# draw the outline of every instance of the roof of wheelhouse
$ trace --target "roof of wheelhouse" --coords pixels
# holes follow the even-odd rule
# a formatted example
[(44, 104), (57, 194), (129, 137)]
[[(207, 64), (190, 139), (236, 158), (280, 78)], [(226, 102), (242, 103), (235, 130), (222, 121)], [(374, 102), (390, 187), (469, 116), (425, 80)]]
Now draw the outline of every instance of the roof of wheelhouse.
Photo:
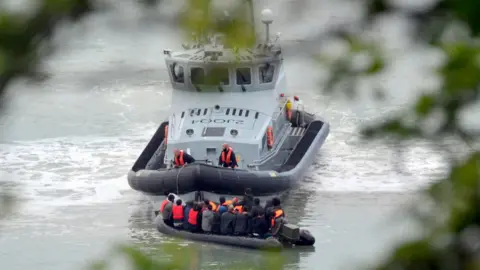
[(184, 50), (174, 51), (168, 49), (163, 51), (167, 60), (192, 63), (205, 63), (246, 64), (264, 63), (281, 60), (282, 51), (280, 46), (277, 42), (280, 36), (278, 32), (274, 41), (270, 37), (269, 25), (273, 22), (272, 13), (269, 9), (262, 10), (262, 21), (265, 25), (266, 29), (266, 35), (262, 42), (259, 42), (250, 48), (233, 48), (228, 46), (224, 40), (225, 35), (217, 33), (212, 34), (202, 38), (197, 38), (193, 44), (182, 44)]

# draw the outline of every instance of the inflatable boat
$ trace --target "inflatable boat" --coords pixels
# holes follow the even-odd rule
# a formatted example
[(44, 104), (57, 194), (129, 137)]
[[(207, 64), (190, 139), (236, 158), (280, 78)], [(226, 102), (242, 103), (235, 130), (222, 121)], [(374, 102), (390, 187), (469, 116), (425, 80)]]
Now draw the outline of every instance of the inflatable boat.
[(294, 243), (286, 242), (280, 242), (276, 237), (270, 237), (266, 239), (255, 238), (253, 237), (232, 236), (198, 233), (194, 233), (187, 231), (176, 229), (165, 224), (161, 216), (157, 216), (155, 220), (158, 231), (163, 234), (188, 240), (212, 243), (221, 245), (225, 245), (251, 249), (257, 249), (273, 251), (279, 251), (285, 248), (291, 248), (295, 246), (309, 247), (313, 247), (316, 239), (306, 230), (300, 230), (300, 239)]
[[(300, 98), (287, 93), (282, 51), (279, 45), (267, 36), (266, 40), (251, 49), (234, 50), (223, 45), (221, 36), (216, 35), (207, 37), (192, 45), (184, 44), (184, 50), (178, 51), (164, 50), (165, 59), (173, 89), (169, 116), (159, 127), (128, 173), (128, 183), (134, 189), (152, 195), (162, 195), (169, 193), (184, 194), (197, 191), (203, 191), (221, 194), (241, 194), (246, 188), (250, 188), (253, 195), (260, 196), (274, 194), (285, 191), (298, 181), (315, 159), (317, 153), (329, 134), (329, 124), (319, 117), (306, 111)], [(237, 166), (233, 169), (218, 166), (223, 143), (229, 144), (235, 154)], [(173, 167), (174, 149), (183, 150), (194, 158), (195, 162), (179, 168)]]

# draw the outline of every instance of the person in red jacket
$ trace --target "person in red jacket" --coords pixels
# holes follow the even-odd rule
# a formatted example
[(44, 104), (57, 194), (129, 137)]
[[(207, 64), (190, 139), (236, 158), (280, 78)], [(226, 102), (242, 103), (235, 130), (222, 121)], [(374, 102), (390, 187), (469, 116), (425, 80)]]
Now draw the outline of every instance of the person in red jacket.
[(184, 208), (182, 204), (182, 200), (181, 199), (177, 199), (174, 206), (172, 208), (172, 215), (174, 228), (178, 229), (182, 229), (183, 228), (184, 216)]
[(195, 159), (190, 155), (182, 150), (174, 149), (174, 158), (173, 162), (175, 167), (177, 168), (182, 167), (187, 164), (190, 164), (195, 162)]
[(188, 217), (185, 217), (189, 220), (187, 220), (189, 228), (191, 232), (199, 232), (201, 228), (201, 220), (202, 218), (201, 207), (199, 204), (195, 204), (192, 209), (190, 209)]
[(162, 217), (166, 225), (173, 226), (172, 214), (172, 210), (173, 204), (175, 197), (173, 194), (169, 194), (167, 198), (167, 200), (164, 200), (161, 205), (160, 210)]

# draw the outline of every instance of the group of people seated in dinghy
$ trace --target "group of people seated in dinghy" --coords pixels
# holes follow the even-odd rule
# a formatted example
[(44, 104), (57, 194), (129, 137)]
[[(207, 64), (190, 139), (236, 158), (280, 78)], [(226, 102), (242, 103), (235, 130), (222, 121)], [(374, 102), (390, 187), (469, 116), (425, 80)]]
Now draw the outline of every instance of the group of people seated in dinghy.
[(176, 229), (189, 231), (193, 233), (201, 233), (222, 235), (264, 238), (275, 236), (278, 232), (281, 224), (284, 220), (285, 215), (281, 205), (280, 199), (274, 198), (266, 203), (265, 209), (260, 204), (260, 200), (247, 195), (240, 201), (236, 198), (229, 200), (225, 200), (225, 197), (220, 197), (220, 201), (218, 204), (208, 200), (201, 202), (187, 201), (184, 206), (182, 199), (175, 200), (175, 195), (169, 195), (162, 203), (160, 210), (164, 223)]

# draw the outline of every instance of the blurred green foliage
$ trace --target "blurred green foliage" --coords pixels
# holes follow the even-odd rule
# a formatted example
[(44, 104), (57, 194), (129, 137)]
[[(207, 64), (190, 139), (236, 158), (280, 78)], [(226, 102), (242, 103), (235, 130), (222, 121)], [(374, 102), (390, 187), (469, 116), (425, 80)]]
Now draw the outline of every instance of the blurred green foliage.
[[(440, 147), (448, 147), (443, 143), (448, 139), (456, 140), (458, 147), (446, 150), (455, 152), (456, 157), (451, 159), (449, 174), (432, 185), (425, 192), (427, 201), (433, 202), (433, 206), (427, 211), (415, 213), (427, 232), (425, 237), (402, 244), (375, 269), (386, 270), (421, 269), (480, 269), (480, 167), (480, 150), (475, 146), (479, 139), (479, 127), (469, 128), (461, 125), (460, 118), (462, 113), (473, 106), (479, 107), (480, 75), (480, 45), (478, 41), (480, 30), (480, 0), (443, 0), (436, 3), (429, 8), (422, 11), (403, 11), (416, 23), (415, 34), (416, 41), (428, 44), (443, 52), (445, 59), (435, 71), (442, 82), (437, 89), (428, 89), (428, 94), (422, 94), (412, 106), (395, 116), (364, 128), (362, 132), (366, 139), (392, 137), (398, 140), (423, 139), (436, 143)], [(358, 32), (340, 35), (349, 43), (351, 53), (339, 59), (329, 59), (323, 56), (319, 58), (331, 72), (326, 84), (326, 92), (331, 92), (338, 85), (354, 85), (345, 93), (350, 97), (354, 91), (356, 79), (381, 72), (388, 63), (386, 58), (382, 56), (381, 44), (369, 42), (362, 38), (363, 30), (368, 28), (377, 16), (396, 10), (389, 1), (373, 0), (369, 4), (368, 19)], [(370, 63), (365, 69), (355, 70), (352, 67), (353, 56), (360, 53), (370, 56)], [(446, 38), (447, 32), (460, 23), (470, 36)], [(460, 146), (462, 142), (470, 146), (468, 150), (462, 151)], [(360, 45), (350, 40), (362, 40)]]
[[(109, 257), (96, 261), (92, 265), (92, 270), (100, 270), (115, 269), (113, 263), (116, 256), (120, 255), (127, 259), (132, 269), (137, 270), (166, 269), (164, 270), (185, 269), (200, 269), (200, 251), (203, 247), (199, 244), (181, 245), (177, 243), (162, 243), (158, 248), (154, 255), (150, 255), (146, 252), (142, 252), (140, 248), (127, 245), (119, 245)], [(282, 269), (285, 264), (285, 259), (279, 252), (269, 252), (265, 251), (260, 261), (250, 260), (233, 260), (222, 265), (209, 268), (216, 269), (242, 270), (253, 269)]]
[(58, 23), (67, 20), (76, 20), (80, 18), (88, 12), (92, 10), (93, 4), (88, 0), (38, 0), (31, 3), (38, 7), (32, 12), (12, 12), (11, 10), (0, 8), (0, 95), (4, 91), (8, 83), (14, 78), (27, 75), (31, 77), (36, 75), (38, 64), (41, 59), (41, 48), (45, 48), (53, 34), (55, 28)]
[(16, 196), (14, 196), (12, 192), (1, 186), (0, 187), (0, 224), (1, 226), (1, 221), (6, 219), (7, 218), (11, 215), (13, 210), (16, 203)]
[(212, 0), (187, 0), (186, 8), (181, 14), (180, 24), (187, 34), (191, 34), (194, 41), (205, 42), (213, 34), (221, 34), (224, 38), (223, 42), (227, 46), (241, 48), (249, 48), (255, 44), (255, 31), (251, 24), (253, 13), (252, 0), (239, 0), (225, 10), (220, 10), (213, 8)]
[[(478, 139), (478, 131), (461, 126), (459, 119), (462, 111), (472, 106), (479, 106), (480, 62), (480, 46), (478, 40), (480, 29), (480, 0), (440, 0), (421, 10), (401, 9), (415, 23), (415, 40), (442, 50), (446, 59), (436, 71), (442, 82), (437, 89), (431, 89), (403, 112), (382, 122), (365, 128), (363, 133), (367, 139), (391, 137), (401, 140), (424, 139), (439, 143), (452, 138), (470, 145), (470, 150), (460, 153), (460, 148), (455, 149), (458, 158), (451, 159), (450, 173), (429, 188), (424, 194), (433, 202), (433, 207), (426, 213), (418, 214), (419, 220), (423, 222), (427, 232), (426, 237), (400, 245), (377, 269), (480, 269), (479, 260), (480, 226), (480, 152), (474, 146)], [(4, 90), (8, 83), (15, 77), (34, 74), (41, 55), (39, 53), (40, 43), (47, 42), (56, 24), (64, 19), (78, 19), (93, 7), (90, 1), (72, 0), (39, 0), (39, 9), (31, 14), (13, 14), (7, 11), (0, 11), (0, 93)], [(364, 30), (369, 28), (377, 16), (400, 10), (389, 0), (365, 0), (367, 7), (365, 19), (358, 29), (335, 33), (349, 44), (350, 53), (338, 59), (329, 59), (323, 55), (318, 57), (331, 74), (324, 87), (330, 95), (335, 89), (354, 97), (358, 80), (381, 73), (388, 64), (382, 45), (363, 36)], [(186, 34), (201, 42), (214, 32), (221, 32), (229, 46), (240, 48), (255, 44), (255, 34), (250, 24), (252, 8), (250, 0), (239, 0), (237, 5), (230, 8), (228, 16), (211, 10), (211, 0), (190, 0), (179, 20)], [(188, 249), (172, 246), (164, 246), (172, 249), (173, 260), (156, 262), (142, 252), (130, 247), (121, 246), (118, 251), (130, 258), (132, 269), (178, 269), (186, 266), (185, 255)], [(444, 33), (459, 23), (469, 35), (447, 39)], [(369, 59), (369, 63), (359, 68), (354, 65), (354, 57), (365, 54)], [(424, 128), (426, 121), (436, 122), (435, 128)], [(162, 1), (142, 0), (144, 4), (155, 5)], [(95, 269), (105, 269), (106, 263), (98, 262)], [(276, 265), (264, 269), (277, 269), (282, 266)]]

